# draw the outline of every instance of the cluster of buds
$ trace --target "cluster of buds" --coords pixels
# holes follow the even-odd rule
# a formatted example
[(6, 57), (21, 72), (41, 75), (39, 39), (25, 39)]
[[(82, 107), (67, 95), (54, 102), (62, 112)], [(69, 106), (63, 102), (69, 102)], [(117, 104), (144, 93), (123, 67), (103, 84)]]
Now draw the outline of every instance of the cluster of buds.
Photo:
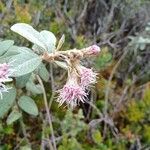
[(60, 106), (65, 103), (68, 106), (72, 108), (73, 108), (79, 104), (79, 102), (86, 102), (88, 93), (87, 93), (90, 86), (96, 82), (97, 73), (95, 73), (92, 69), (88, 68), (85, 67), (80, 64), (80, 59), (82, 59), (84, 57), (90, 57), (99, 54), (100, 50), (100, 48), (96, 45), (94, 45), (87, 48), (84, 48), (80, 50), (75, 49), (64, 51), (56, 51), (55, 53), (51, 54), (45, 54), (41, 57), (47, 61), (54, 61), (59, 59), (60, 58), (64, 58), (67, 63), (68, 67), (68, 78), (66, 83), (63, 87), (62, 89), (58, 90), (59, 95), (57, 101), (59, 102)]
[(10, 76), (12, 72), (11, 68), (10, 70), (10, 65), (6, 63), (2, 63), (4, 64), (0, 64), (0, 96), (2, 100), (2, 93), (4, 92), (8, 92), (8, 89), (10, 89), (5, 86), (5, 82), (8, 82), (12, 80), (10, 77)]

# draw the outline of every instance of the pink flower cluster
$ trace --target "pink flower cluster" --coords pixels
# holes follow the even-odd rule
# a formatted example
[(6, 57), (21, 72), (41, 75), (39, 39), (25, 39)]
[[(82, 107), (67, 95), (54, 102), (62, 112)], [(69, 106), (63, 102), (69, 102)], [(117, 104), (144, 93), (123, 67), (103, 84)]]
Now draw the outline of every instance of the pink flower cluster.
[(7, 82), (11, 81), (13, 79), (9, 78), (9, 77), (11, 73), (11, 70), (9, 65), (5, 63), (1, 64), (0, 65), (0, 95), (2, 99), (2, 94), (3, 92), (7, 92), (8, 90), (8, 89), (5, 85), (4, 83)]
[[(60, 106), (65, 103), (70, 107), (73, 108), (79, 104), (79, 102), (86, 102), (87, 97), (88, 93), (87, 94), (88, 89), (92, 84), (96, 83), (97, 73), (93, 72), (93, 70), (89, 68), (87, 68), (77, 63), (71, 71), (68, 71), (68, 79), (66, 83), (63, 88), (58, 91), (59, 92), (59, 96), (57, 100), (60, 104)], [(90, 47), (91, 53), (92, 54), (98, 54), (99, 49), (98, 49), (99, 47), (95, 45), (94, 45)]]

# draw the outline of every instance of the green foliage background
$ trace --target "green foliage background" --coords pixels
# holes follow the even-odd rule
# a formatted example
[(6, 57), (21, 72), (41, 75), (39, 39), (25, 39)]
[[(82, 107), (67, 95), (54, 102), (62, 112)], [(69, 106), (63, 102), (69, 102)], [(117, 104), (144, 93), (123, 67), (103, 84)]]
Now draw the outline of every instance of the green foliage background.
[[(150, 149), (150, 60), (150, 12), (149, 10), (150, 4), (148, 0), (106, 0), (99, 1), (93, 0), (8, 0), (0, 0), (0, 36), (1, 40), (11, 39), (15, 41), (15, 45), (31, 47), (31, 43), (25, 39), (10, 31), (10, 27), (17, 22), (22, 22), (30, 24), (39, 31), (46, 29), (54, 33), (59, 40), (64, 33), (65, 35), (65, 43), (62, 48), (64, 50), (76, 47), (77, 48), (82, 48), (97, 43), (101, 48), (101, 54), (96, 58), (83, 60), (83, 64), (89, 67), (94, 66), (98, 70), (99, 76), (96, 88), (92, 90), (89, 96), (89, 101), (93, 101), (93, 105), (84, 104), (72, 111), (62, 107), (58, 108), (58, 104), (55, 102), (55, 98), (51, 80), (48, 79), (48, 72), (53, 71), (53, 77), (56, 85), (59, 87), (64, 83), (66, 75), (64, 71), (59, 68), (47, 64), (41, 67), (38, 71), (45, 84), (48, 99), (54, 98), (50, 111), (52, 115), (53, 126), (58, 150), (131, 150)], [(27, 74), (24, 82), (19, 78), (16, 79), (16, 86), (19, 87), (18, 94), (21, 90), (22, 98), (18, 99), (20, 107), (25, 111), (20, 113), (15, 106), (11, 110), (2, 107), (3, 103), (0, 100), (0, 112), (5, 111), (9, 111), (0, 121), (0, 150), (8, 150), (17, 149), (26, 150), (31, 149), (35, 150), (41, 149), (41, 140), (42, 136), (49, 139), (48, 135), (51, 134), (51, 130), (47, 127), (42, 131), (42, 116), (45, 112), (41, 90), (36, 83), (31, 81), (27, 82), (31, 74)], [(33, 103), (29, 107), (20, 101), (25, 98)], [(26, 130), (27, 137), (25, 137), (22, 128)], [(108, 91), (108, 103), (106, 103), (106, 97)], [(100, 117), (100, 112), (103, 112), (104, 117)], [(26, 96), (25, 94), (32, 96), (32, 99)], [(48, 145), (45, 139), (44, 146)], [(35, 107), (31, 112), (30, 107)], [(35, 103), (37, 104), (38, 108), (36, 108)], [(62, 75), (61, 80), (59, 75)], [(24, 120), (23, 125), (21, 120)], [(10, 45), (12, 41), (9, 41)], [(4, 48), (0, 47), (0, 50)]]

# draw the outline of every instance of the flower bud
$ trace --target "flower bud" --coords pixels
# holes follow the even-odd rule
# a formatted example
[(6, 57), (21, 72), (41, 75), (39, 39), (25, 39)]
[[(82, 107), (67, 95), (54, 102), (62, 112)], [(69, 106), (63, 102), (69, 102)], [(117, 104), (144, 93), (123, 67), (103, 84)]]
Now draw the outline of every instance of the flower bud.
[(86, 47), (85, 54), (90, 55), (98, 55), (100, 51), (101, 51), (99, 46), (95, 45), (93, 45), (91, 46), (87, 48)]

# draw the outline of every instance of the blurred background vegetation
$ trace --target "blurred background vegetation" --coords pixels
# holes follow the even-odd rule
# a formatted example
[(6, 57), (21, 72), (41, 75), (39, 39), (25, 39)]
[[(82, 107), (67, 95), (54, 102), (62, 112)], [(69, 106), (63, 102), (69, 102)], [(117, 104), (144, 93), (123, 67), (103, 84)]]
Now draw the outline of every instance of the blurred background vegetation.
[[(93, 67), (98, 71), (99, 75), (98, 81), (96, 87), (89, 93), (89, 103), (81, 105), (72, 112), (66, 108), (59, 108), (55, 100), (54, 92), (64, 83), (66, 77), (66, 73), (54, 66), (47, 64), (47, 68), (53, 73), (48, 83), (45, 83), (48, 97), (54, 99), (50, 110), (54, 129), (55, 139), (58, 150), (150, 150), (150, 60), (150, 4), (149, 0), (0, 0), (0, 39), (10, 39), (14, 40), (16, 45), (31, 47), (31, 43), (9, 30), (14, 23), (23, 22), (30, 24), (39, 31), (45, 29), (54, 33), (59, 40), (64, 33), (65, 35), (65, 43), (61, 49), (66, 50), (72, 48), (81, 48), (95, 44), (99, 45), (102, 51), (100, 55), (93, 59), (86, 59), (82, 62), (88, 67)], [(20, 127), (20, 123), (16, 122), (12, 125), (6, 125), (6, 116), (0, 122), (0, 150), (28, 150), (29, 148)], [(37, 117), (29, 116), (24, 112), (24, 125), (26, 129), (26, 136), (33, 150), (46, 149), (48, 143), (46, 139), (41, 143), (41, 138), (43, 133), (42, 128), (42, 121), (41, 116)], [(42, 95), (32, 95), (38, 105), (39, 110), (43, 113), (45, 112)], [(52, 131), (47, 127), (43, 134), (48, 135)], [(47, 136), (47, 139), (52, 138)]]

